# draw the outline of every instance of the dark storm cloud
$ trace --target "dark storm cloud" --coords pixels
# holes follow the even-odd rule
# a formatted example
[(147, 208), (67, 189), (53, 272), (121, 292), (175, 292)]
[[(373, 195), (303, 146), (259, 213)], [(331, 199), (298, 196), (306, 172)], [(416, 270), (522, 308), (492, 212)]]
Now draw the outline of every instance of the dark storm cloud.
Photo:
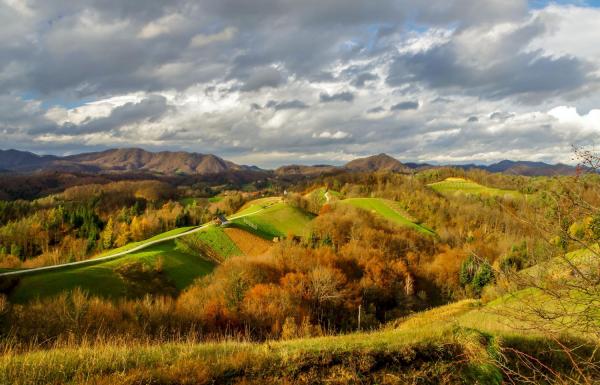
[(479, 118), (476, 116), (470, 116), (467, 120), (468, 123), (474, 123), (479, 121)]
[(337, 102), (352, 102), (354, 99), (354, 94), (348, 91), (333, 94), (323, 93), (320, 94), (319, 97), (320, 102), (324, 103)]
[(419, 102), (417, 101), (405, 101), (396, 104), (390, 107), (390, 110), (393, 111), (414, 110), (418, 109), (419, 107)]

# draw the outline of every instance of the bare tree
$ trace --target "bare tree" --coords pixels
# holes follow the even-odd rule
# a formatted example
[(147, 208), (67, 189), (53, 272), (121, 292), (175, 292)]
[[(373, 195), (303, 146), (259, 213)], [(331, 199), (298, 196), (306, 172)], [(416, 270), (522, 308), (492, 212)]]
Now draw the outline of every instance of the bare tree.
[[(545, 195), (547, 204), (543, 209), (546, 222), (539, 220), (540, 216), (528, 216), (518, 212), (511, 213), (524, 224), (532, 228), (543, 239), (547, 241), (549, 258), (528, 269), (518, 271), (511, 269), (497, 269), (495, 274), (513, 294), (502, 308), (502, 315), (512, 326), (542, 337), (551, 342), (550, 346), (558, 353), (569, 363), (570, 368), (567, 372), (557, 370), (533, 355), (512, 347), (506, 347), (497, 363), (513, 383), (593, 384), (600, 382), (600, 362), (598, 350), (600, 346), (600, 249), (598, 245), (600, 238), (600, 209), (594, 204), (600, 201), (600, 179), (597, 174), (600, 169), (600, 156), (588, 150), (576, 148), (574, 153), (579, 161), (577, 174), (571, 177), (556, 178), (557, 185)], [(530, 295), (519, 295), (519, 290), (529, 287)], [(512, 361), (519, 365), (508, 365)]]

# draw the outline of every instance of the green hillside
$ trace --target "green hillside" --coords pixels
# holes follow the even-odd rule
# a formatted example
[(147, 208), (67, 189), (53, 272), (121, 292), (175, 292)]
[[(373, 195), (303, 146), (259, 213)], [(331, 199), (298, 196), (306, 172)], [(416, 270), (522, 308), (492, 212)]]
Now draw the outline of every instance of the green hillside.
[(375, 213), (396, 224), (409, 227), (426, 234), (432, 235), (436, 234), (431, 230), (416, 222), (410, 215), (399, 208), (397, 202), (392, 201), (379, 198), (350, 198), (339, 201), (343, 204), (347, 204)]
[(238, 256), (243, 255), (242, 251), (237, 246), (234, 242), (224, 231), (222, 227), (214, 225), (211, 225), (198, 232), (182, 237), (180, 241), (185, 241), (188, 239), (195, 239), (200, 241), (207, 246), (222, 260), (232, 256)]
[[(276, 203), (270, 198), (266, 198), (272, 200), (266, 201), (262, 201), (257, 204), (252, 204), (233, 216), (232, 225), (245, 230), (256, 234), (267, 239), (272, 239), (275, 237), (283, 237), (289, 234), (304, 236), (308, 230), (308, 224), (312, 220), (313, 215), (284, 203)], [(238, 216), (246, 215), (242, 217)]]
[(459, 193), (477, 195), (481, 195), (516, 198), (523, 195), (517, 191), (498, 189), (485, 186), (464, 178), (451, 177), (446, 179), (443, 181), (427, 185), (440, 194), (449, 195)]
[(89, 266), (66, 267), (59, 270), (37, 272), (22, 276), (18, 284), (9, 297), (12, 302), (21, 303), (26, 302), (37, 297), (46, 297), (54, 295), (66, 290), (71, 290), (78, 287), (92, 294), (104, 297), (115, 298), (131, 296), (131, 288), (127, 281), (118, 273), (119, 268), (135, 263), (139, 263), (150, 271), (162, 265), (160, 274), (155, 274), (167, 284), (178, 290), (184, 289), (197, 277), (210, 273), (214, 267), (214, 263), (184, 252), (178, 249), (174, 240), (169, 240), (119, 258)]
[(341, 195), (338, 191), (330, 190), (324, 187), (320, 187), (308, 193), (304, 197), (308, 199), (313, 199), (313, 196), (317, 200), (319, 204), (323, 205), (323, 204), (327, 203), (327, 197), (328, 195), (330, 200), (335, 200), (340, 199)]
[(243, 205), (238, 212), (235, 213), (232, 217), (234, 218), (243, 215), (251, 214), (269, 207), (277, 203), (281, 202), (281, 197), (267, 197), (265, 198), (261, 198), (250, 201)]

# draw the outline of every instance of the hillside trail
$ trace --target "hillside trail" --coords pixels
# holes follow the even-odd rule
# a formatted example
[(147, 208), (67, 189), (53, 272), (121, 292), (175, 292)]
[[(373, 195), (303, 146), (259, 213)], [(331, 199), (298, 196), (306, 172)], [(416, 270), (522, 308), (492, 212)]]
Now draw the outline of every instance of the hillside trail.
[[(175, 239), (201, 231), (213, 223), (207, 223), (182, 233), (170, 236), (153, 241), (150, 241), (130, 249), (103, 257), (95, 258), (79, 261), (42, 267), (19, 270), (0, 273), (0, 277), (11, 276), (18, 276), (41, 271), (46, 271), (64, 268), (66, 267), (92, 265), (103, 262), (119, 258), (128, 254), (142, 250), (156, 244)], [(241, 218), (259, 213), (267, 208), (268, 206), (260, 209), (260, 210), (245, 214), (227, 218), (228, 221)]]

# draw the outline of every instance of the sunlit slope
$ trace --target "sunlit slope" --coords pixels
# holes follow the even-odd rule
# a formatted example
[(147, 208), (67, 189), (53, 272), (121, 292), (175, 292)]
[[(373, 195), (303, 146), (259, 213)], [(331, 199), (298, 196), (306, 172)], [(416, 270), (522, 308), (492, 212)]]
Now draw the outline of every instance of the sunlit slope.
[(118, 271), (128, 265), (137, 264), (147, 271), (139, 273), (141, 279), (147, 278), (158, 279), (163, 284), (170, 289), (182, 290), (192, 283), (194, 279), (207, 274), (213, 270), (215, 264), (196, 255), (192, 255), (179, 249), (175, 240), (169, 240), (162, 243), (150, 246), (146, 249), (132, 253), (117, 259), (99, 263), (95, 265), (79, 267), (66, 267), (60, 270), (42, 271), (25, 275), (19, 278), (19, 283), (11, 293), (10, 300), (14, 302), (25, 302), (35, 298), (52, 296), (62, 292), (80, 288), (92, 294), (110, 298), (133, 297), (143, 289), (135, 288), (135, 274), (130, 277), (131, 282)]
[(455, 177), (451, 177), (442, 181), (427, 185), (437, 192), (445, 195), (460, 194), (485, 195), (489, 196), (508, 197), (516, 198), (522, 196), (522, 194), (514, 190), (506, 190), (488, 187), (467, 179)]
[[(183, 289), (192, 283), (195, 279), (211, 272), (217, 263), (233, 256), (254, 255), (267, 249), (271, 243), (259, 238), (260, 243), (254, 241), (256, 236), (239, 229), (235, 237), (230, 237), (222, 228), (215, 225), (209, 225), (201, 230), (174, 240), (168, 240), (111, 260), (80, 266), (68, 266), (55, 270), (32, 272), (17, 278), (19, 282), (10, 295), (11, 301), (19, 303), (26, 302), (39, 297), (51, 296), (78, 288), (95, 295), (110, 298), (135, 297), (143, 294), (144, 290), (152, 292), (155, 288), (145, 287), (144, 281), (159, 280), (155, 283), (159, 289), (161, 284), (165, 286), (166, 295)], [(183, 232), (180, 228), (151, 238), (155, 240)], [(106, 255), (131, 248), (149, 241), (139, 242), (105, 253)], [(140, 272), (122, 272), (134, 268), (145, 270)], [(237, 244), (252, 252), (248, 255)], [(245, 243), (253, 244), (254, 248), (250, 247)]]
[(303, 236), (307, 235), (309, 224), (314, 216), (302, 210), (282, 202), (275, 203), (271, 200), (266, 203), (252, 204), (246, 207), (239, 213), (232, 216), (234, 218), (243, 213), (246, 216), (231, 220), (232, 226), (245, 230), (260, 236), (266, 239), (272, 239), (276, 237), (284, 237), (290, 234), (298, 236)]
[(375, 213), (396, 224), (412, 228), (422, 233), (432, 235), (436, 234), (432, 230), (418, 223), (407, 213), (399, 208), (398, 203), (393, 201), (379, 198), (350, 198), (340, 201), (341, 204), (347, 204), (362, 209)]

